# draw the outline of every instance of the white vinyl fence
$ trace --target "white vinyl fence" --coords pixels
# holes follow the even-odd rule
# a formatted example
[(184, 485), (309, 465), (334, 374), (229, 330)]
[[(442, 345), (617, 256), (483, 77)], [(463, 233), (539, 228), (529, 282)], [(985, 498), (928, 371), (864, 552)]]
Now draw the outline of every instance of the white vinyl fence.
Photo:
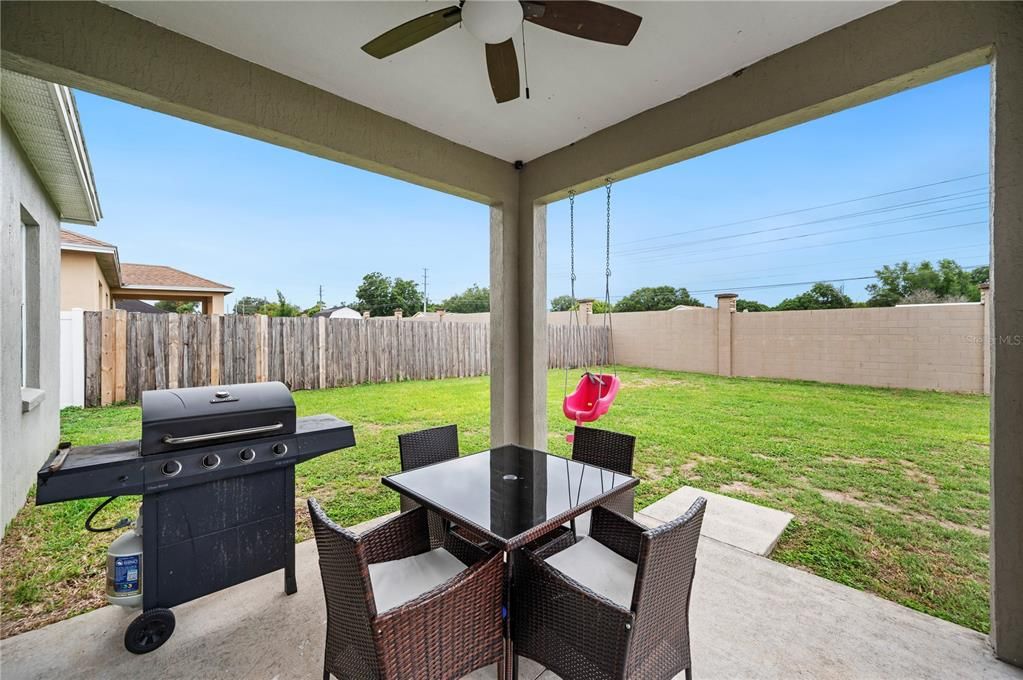
[(83, 407), (85, 403), (85, 382), (84, 365), (85, 355), (83, 313), (81, 309), (60, 312), (60, 408), (71, 406)]

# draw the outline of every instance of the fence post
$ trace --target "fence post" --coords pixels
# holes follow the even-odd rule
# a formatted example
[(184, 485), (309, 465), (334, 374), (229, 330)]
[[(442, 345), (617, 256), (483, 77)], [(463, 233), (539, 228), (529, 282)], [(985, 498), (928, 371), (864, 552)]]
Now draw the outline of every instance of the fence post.
[(70, 405), (81, 407), (85, 407), (85, 338), (84, 315), (82, 308), (75, 308), (70, 311), (71, 317), (70, 339), (71, 343), (71, 394)]
[(256, 323), (255, 352), (255, 378), (256, 382), (266, 382), (268, 378), (268, 323), (269, 317), (261, 314), (255, 314)]
[(578, 299), (578, 312), (581, 316), (581, 325), (589, 326), (590, 325), (593, 312), (594, 299)]
[(176, 389), (179, 385), (178, 379), (180, 371), (179, 361), (180, 353), (180, 316), (176, 313), (170, 313), (167, 315), (168, 325), (168, 336), (167, 347), (168, 355), (167, 360), (168, 382), (168, 389)]
[(316, 317), (317, 331), (317, 340), (318, 354), (317, 358), (318, 370), (318, 388), (322, 389), (326, 387), (326, 325), (327, 321), (326, 317)]
[(717, 332), (717, 353), (718, 357), (717, 368), (718, 375), (727, 376), (732, 376), (732, 315), (735, 311), (738, 294), (732, 293), (720, 293), (715, 295), (718, 303)]
[(991, 298), (990, 283), (985, 282), (979, 285), (981, 293), (981, 303), (983, 307), (983, 325), (982, 336), (983, 340), (982, 375), (982, 385), (983, 393), (989, 395), (991, 384), (991, 332), (991, 306), (990, 302)]
[(122, 402), (126, 400), (127, 364), (127, 325), (128, 311), (115, 309), (114, 326), (115, 335), (114, 342), (115, 353), (114, 362), (114, 402)]
[(101, 405), (105, 406), (113, 403), (115, 390), (115, 364), (116, 360), (115, 349), (116, 334), (114, 310), (102, 310), (101, 318)]
[(223, 315), (209, 315), (210, 327), (210, 346), (209, 350), (210, 380), (210, 385), (220, 385), (221, 351), (221, 338)]

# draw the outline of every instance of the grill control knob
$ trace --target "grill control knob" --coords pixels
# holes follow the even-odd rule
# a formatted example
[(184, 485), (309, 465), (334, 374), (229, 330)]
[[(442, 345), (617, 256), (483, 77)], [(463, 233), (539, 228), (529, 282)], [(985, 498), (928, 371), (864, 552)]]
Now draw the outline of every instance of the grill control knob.
[(251, 462), (256, 456), (256, 451), (252, 448), (243, 448), (239, 453), (239, 459), (243, 462)]
[(221, 460), (218, 454), (213, 453), (206, 456), (202, 459), (202, 464), (204, 468), (209, 469), (215, 469), (221, 464)]
[(287, 446), (284, 442), (280, 442), (273, 445), (272, 451), (275, 456), (282, 456), (286, 454), (288, 450)]
[(180, 462), (176, 460), (172, 460), (165, 463), (164, 464), (161, 469), (162, 473), (166, 476), (171, 477), (175, 476), (181, 472), (182, 466)]

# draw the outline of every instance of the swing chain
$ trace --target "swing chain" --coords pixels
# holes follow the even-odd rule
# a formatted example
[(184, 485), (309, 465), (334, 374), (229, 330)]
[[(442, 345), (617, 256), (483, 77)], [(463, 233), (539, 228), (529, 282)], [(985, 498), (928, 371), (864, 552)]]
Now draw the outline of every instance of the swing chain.
[(606, 196), (606, 244), (605, 275), (607, 279), (611, 276), (610, 261), (611, 216), (611, 207), (612, 177), (605, 178)]
[(574, 305), (575, 302), (575, 289), (576, 277), (575, 268), (574, 231), (574, 216), (575, 190), (569, 190), (570, 210), (570, 278), (571, 298)]

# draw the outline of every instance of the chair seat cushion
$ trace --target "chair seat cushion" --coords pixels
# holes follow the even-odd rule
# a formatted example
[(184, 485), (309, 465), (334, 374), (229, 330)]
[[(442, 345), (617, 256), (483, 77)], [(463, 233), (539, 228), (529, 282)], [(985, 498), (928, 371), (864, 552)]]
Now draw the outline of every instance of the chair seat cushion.
[(636, 577), (636, 564), (619, 555), (592, 538), (586, 537), (578, 540), (574, 545), (561, 551), (546, 559), (547, 563), (591, 590), (627, 609), (631, 608), (633, 589)]
[(465, 569), (465, 565), (441, 547), (427, 552), (397, 560), (382, 562), (369, 565), (369, 572), (376, 606), (378, 613), (395, 608), (416, 598), (453, 577)]

